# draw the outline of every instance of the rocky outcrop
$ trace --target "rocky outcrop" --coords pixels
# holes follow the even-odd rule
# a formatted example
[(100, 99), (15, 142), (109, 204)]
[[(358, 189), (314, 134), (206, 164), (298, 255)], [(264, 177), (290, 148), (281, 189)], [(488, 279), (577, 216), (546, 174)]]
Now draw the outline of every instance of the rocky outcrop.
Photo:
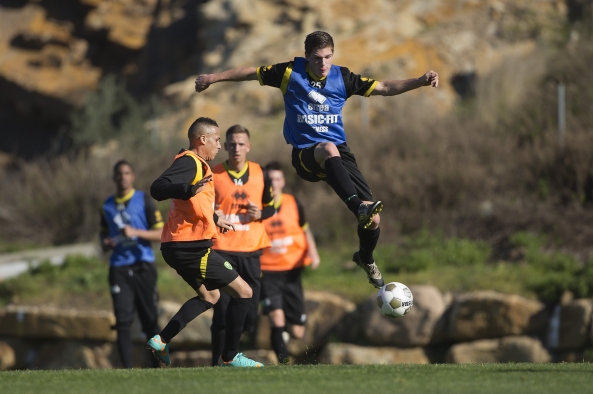
[[(242, 86), (241, 91), (232, 92), (216, 87), (200, 95), (193, 95), (193, 75), (198, 72), (220, 71), (231, 67), (264, 65), (288, 60), (303, 54), (304, 35), (316, 30), (326, 30), (334, 36), (336, 47), (336, 63), (347, 66), (352, 70), (378, 79), (416, 77), (433, 67), (441, 76), (441, 88), (426, 96), (439, 111), (447, 111), (460, 95), (471, 94), (476, 80), (510, 59), (522, 59), (535, 51), (538, 43), (553, 41), (566, 30), (568, 9), (565, 2), (556, 0), (530, 0), (517, 3), (510, 0), (476, 2), (463, 0), (420, 2), (405, 0), (369, 0), (364, 3), (353, 0), (304, 1), (216, 0), (159, 1), (155, 0), (74, 0), (65, 8), (60, 0), (25, 0), (0, 4), (0, 100), (20, 116), (36, 114), (38, 135), (43, 136), (68, 121), (68, 111), (83, 103), (85, 94), (96, 89), (100, 77), (111, 72), (126, 77), (131, 87), (139, 94), (157, 92), (166, 85), (186, 79), (177, 86), (167, 89), (167, 93), (178, 97), (192, 116), (197, 113), (215, 117), (223, 112), (234, 115), (228, 122), (257, 124), (260, 116), (281, 110), (281, 98), (274, 89), (262, 89), (253, 83)], [(18, 129), (20, 123), (9, 117), (8, 127)], [(0, 147), (9, 151), (15, 144), (11, 141)], [(26, 126), (28, 137), (34, 128)]]
[(519, 335), (537, 332), (545, 331), (548, 318), (543, 305), (539, 302), (512, 295), (505, 295), (492, 291), (481, 291), (461, 295), (455, 298), (450, 311), (448, 329), (448, 338), (457, 342), (461, 341), (474, 340), (480, 338), (493, 338), (511, 335)]
[[(310, 350), (319, 348), (326, 343), (328, 336), (346, 315), (354, 311), (356, 307), (353, 303), (331, 293), (314, 291), (305, 291), (305, 309), (307, 316), (307, 321), (304, 339), (291, 339), (288, 343), (288, 350), (290, 354), (296, 356), (301, 355)], [(263, 315), (259, 321), (257, 333), (256, 347), (266, 349), (270, 349), (270, 330), (268, 318)]]
[(558, 345), (557, 349), (561, 351), (572, 350), (582, 348), (589, 343), (589, 338), (591, 327), (593, 308), (593, 300), (589, 299), (577, 299), (561, 306), (560, 318), (559, 337)]
[(342, 340), (355, 343), (367, 343), (373, 345), (406, 347), (425, 346), (431, 344), (438, 344), (444, 342), (446, 338), (446, 314), (448, 296), (443, 296), (439, 290), (432, 286), (425, 285), (421, 286), (409, 286), (414, 296), (414, 304), (412, 312), (400, 319), (389, 319), (383, 316), (377, 307), (375, 295), (370, 297), (358, 307), (355, 313), (348, 317), (346, 322), (338, 328), (338, 337)]
[(16, 363), (15, 351), (12, 346), (6, 342), (0, 340), (0, 371), (8, 370), (14, 367)]
[(403, 363), (410, 364), (428, 364), (429, 360), (423, 348), (415, 348), (405, 349), (389, 347), (365, 347), (349, 344), (329, 343), (322, 351), (319, 355), (318, 362), (321, 364), (330, 364), (334, 365), (341, 364), (353, 364), (357, 365), (364, 364), (399, 364)]
[(499, 339), (481, 340), (457, 344), (451, 347), (446, 357), (446, 361), (450, 363), (497, 363), (520, 362), (530, 362), (539, 363), (551, 361), (551, 356), (544, 348), (540, 341), (526, 336), (512, 336)]
[(113, 314), (108, 311), (92, 311), (68, 310), (46, 307), (9, 306), (0, 311), (0, 335), (21, 338), (51, 338), (60, 339), (64, 338), (75, 339), (105, 340), (109, 341), (114, 340), (115, 335), (111, 328), (115, 321)]

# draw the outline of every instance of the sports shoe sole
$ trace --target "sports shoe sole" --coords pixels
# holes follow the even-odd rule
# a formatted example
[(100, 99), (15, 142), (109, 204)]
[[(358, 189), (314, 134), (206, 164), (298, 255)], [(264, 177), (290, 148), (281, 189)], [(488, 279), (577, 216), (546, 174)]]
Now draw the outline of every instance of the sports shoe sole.
[(372, 224), (372, 218), (383, 210), (384, 206), (384, 205), (381, 201), (377, 201), (372, 205), (372, 209), (369, 215), (370, 215), (366, 222), (366, 223), (363, 224), (359, 222), (359, 225), (366, 229), (367, 228)]

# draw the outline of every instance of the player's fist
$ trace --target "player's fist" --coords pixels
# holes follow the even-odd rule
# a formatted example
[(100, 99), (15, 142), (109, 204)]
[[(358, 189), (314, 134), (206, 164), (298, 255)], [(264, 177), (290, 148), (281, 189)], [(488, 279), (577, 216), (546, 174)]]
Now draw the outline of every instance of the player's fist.
[(209, 87), (211, 83), (210, 79), (210, 75), (206, 74), (200, 74), (202, 75), (198, 75), (195, 81), (195, 91), (197, 92), (201, 92), (208, 88)]
[(219, 216), (216, 225), (221, 229), (221, 233), (225, 233), (229, 231), (229, 230), (233, 230), (234, 232), (234, 226), (230, 220), (224, 218)]
[(250, 219), (252, 221), (260, 220), (261, 218), (261, 211), (258, 206), (251, 201), (249, 199), (248, 204), (248, 208), (247, 208)]
[(425, 86), (431, 86), (435, 88), (438, 87), (438, 73), (432, 70), (426, 72), (420, 79), (424, 87)]
[(213, 180), (212, 175), (209, 175), (203, 178), (194, 185), (192, 187), (191, 192), (192, 190), (192, 195), (195, 195), (203, 190), (207, 184)]

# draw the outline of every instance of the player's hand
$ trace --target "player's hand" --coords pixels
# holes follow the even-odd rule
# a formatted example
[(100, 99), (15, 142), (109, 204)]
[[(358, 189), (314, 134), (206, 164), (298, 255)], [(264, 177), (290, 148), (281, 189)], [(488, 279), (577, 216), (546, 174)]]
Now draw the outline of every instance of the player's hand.
[(312, 270), (314, 270), (318, 268), (320, 263), (320, 259), (319, 255), (315, 255), (317, 256), (310, 256), (310, 257), (312, 260), (311, 266), (310, 266)]
[(114, 249), (116, 245), (116, 243), (113, 238), (106, 237), (104, 238), (103, 238), (101, 246), (103, 251), (107, 251), (111, 249)]
[(207, 184), (208, 183), (212, 181), (212, 175), (209, 175), (203, 178), (194, 185), (192, 187), (192, 195), (195, 195), (203, 190)]
[(231, 230), (235, 231), (234, 227), (230, 220), (224, 218), (219, 216), (216, 225), (221, 228), (220, 232), (224, 234)]
[(209, 74), (200, 74), (202, 75), (198, 75), (195, 81), (195, 91), (197, 92), (201, 92), (205, 90), (209, 87), (211, 83), (210, 76)]
[(423, 85), (424, 86), (430, 86), (435, 88), (438, 87), (438, 73), (432, 70), (430, 70), (421, 77), (419, 78)]
[(122, 229), (122, 233), (126, 238), (130, 238), (134, 237), (138, 235), (138, 233), (137, 229), (134, 228), (129, 225), (127, 225)]
[(248, 214), (250, 218), (251, 221), (261, 220), (261, 211), (256, 204), (249, 200), (248, 203)]

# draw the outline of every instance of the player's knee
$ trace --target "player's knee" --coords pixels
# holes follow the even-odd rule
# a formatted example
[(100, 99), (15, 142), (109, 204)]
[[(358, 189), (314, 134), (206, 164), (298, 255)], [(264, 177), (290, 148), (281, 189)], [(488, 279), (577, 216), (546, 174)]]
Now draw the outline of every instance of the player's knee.
[(199, 297), (203, 300), (208, 302), (212, 304), (216, 304), (220, 298), (220, 292), (217, 290), (213, 290), (215, 291), (211, 291), (204, 293), (206, 294), (200, 294)]
[(322, 153), (325, 158), (328, 159), (335, 156), (339, 156), (340, 155), (338, 150), (335, 144), (330, 142), (323, 142), (325, 143), (320, 143), (318, 146)]
[(245, 282), (244, 282), (242, 286), (240, 288), (238, 292), (238, 298), (250, 298), (253, 296), (253, 292), (251, 287)]

